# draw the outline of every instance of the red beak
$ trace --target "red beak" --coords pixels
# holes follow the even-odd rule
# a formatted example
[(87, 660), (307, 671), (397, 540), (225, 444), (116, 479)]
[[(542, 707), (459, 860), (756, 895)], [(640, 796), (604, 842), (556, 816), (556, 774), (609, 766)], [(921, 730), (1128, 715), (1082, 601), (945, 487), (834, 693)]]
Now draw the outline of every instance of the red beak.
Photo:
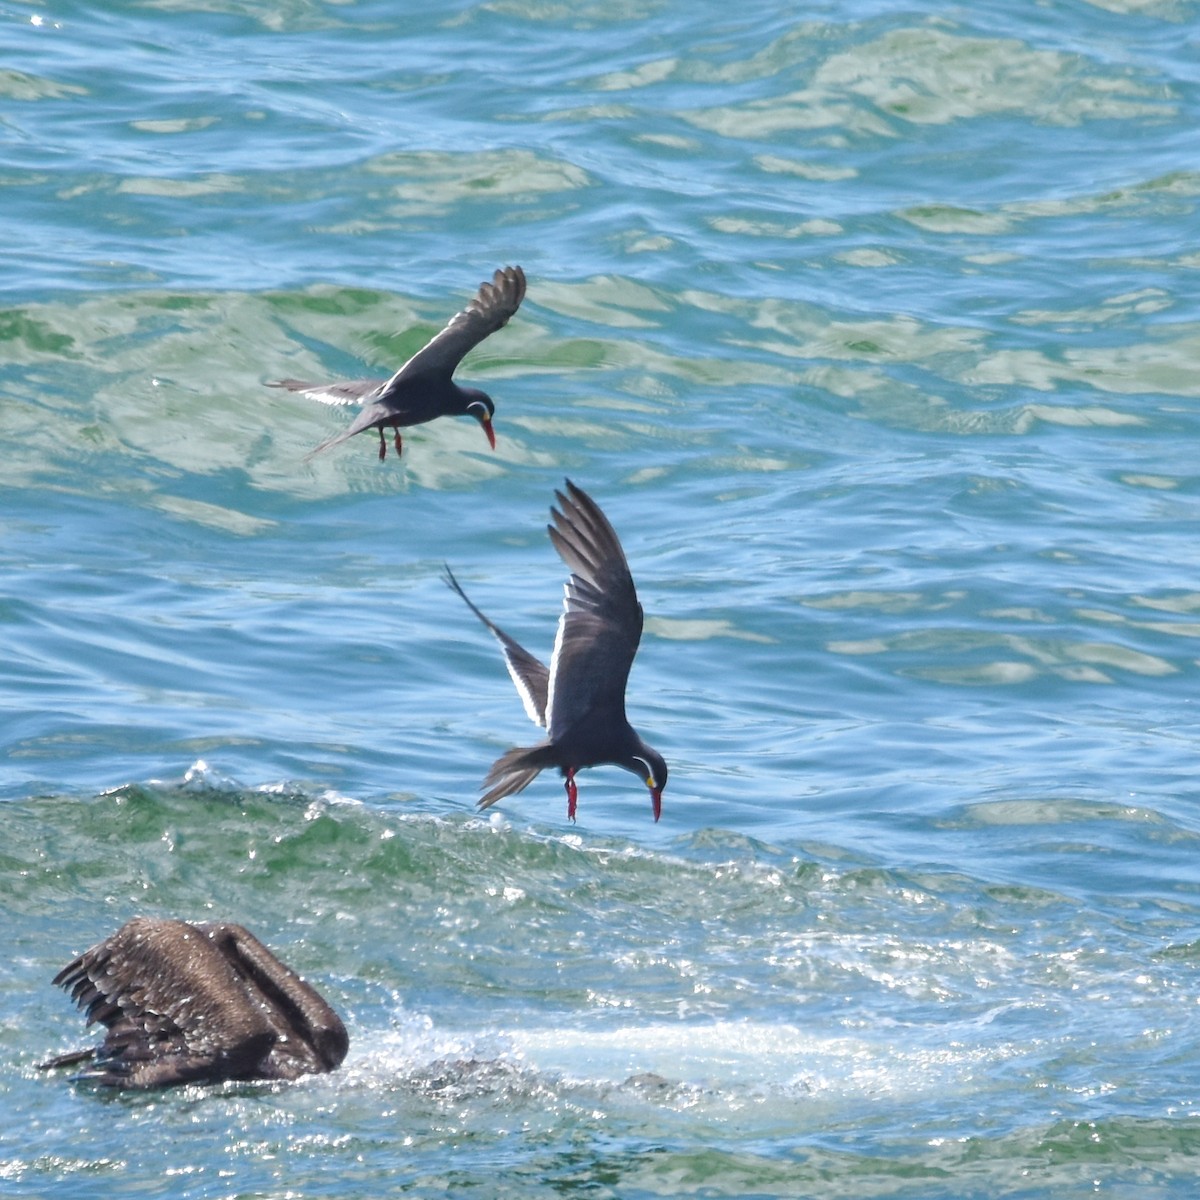
[(496, 439), (491, 419), (485, 416), (479, 419), (484, 432), (489, 442), (491, 448), (495, 451), (496, 443)]
[(661, 816), (662, 806), (661, 788), (651, 789), (651, 796), (654, 820), (658, 822)]

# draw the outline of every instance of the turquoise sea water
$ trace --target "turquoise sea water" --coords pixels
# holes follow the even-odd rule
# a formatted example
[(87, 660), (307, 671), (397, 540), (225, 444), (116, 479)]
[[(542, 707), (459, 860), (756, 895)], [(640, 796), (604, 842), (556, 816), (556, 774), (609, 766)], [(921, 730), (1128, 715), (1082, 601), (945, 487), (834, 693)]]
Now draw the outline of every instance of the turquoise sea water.
[[(443, 5), (160, 2), (0, 6), (0, 797), (6, 832), (0, 856), (0, 1179), (5, 1196), (283, 1196), (1190, 1197), (1200, 1165), (1200, 827), (1195, 780), (1200, 622), (1198, 5), (1170, 0), (958, 5), (857, 0), (804, 6), (512, 0)], [(346, 1017), (353, 1045), (341, 1072), (292, 1084), (108, 1098), (36, 1072), (35, 1063), (87, 1037), (52, 974), (136, 912), (243, 921), (311, 979)], [(628, 713), (672, 766), (660, 824), (633, 777), (610, 767), (582, 774), (577, 825), (550, 775), (483, 818), (472, 807), (491, 760), (534, 737), (492, 641), (438, 578), (448, 561), (484, 610), (539, 655), (549, 654), (565, 573), (544, 532), (553, 492), (568, 475), (596, 497), (621, 533), (648, 617)], [(526, 304), (459, 372), (497, 399), (497, 452), (465, 418), (414, 428), (383, 465), (369, 436), (303, 461), (348, 415), (262, 387), (269, 378), (387, 374), (506, 262), (527, 270)]]

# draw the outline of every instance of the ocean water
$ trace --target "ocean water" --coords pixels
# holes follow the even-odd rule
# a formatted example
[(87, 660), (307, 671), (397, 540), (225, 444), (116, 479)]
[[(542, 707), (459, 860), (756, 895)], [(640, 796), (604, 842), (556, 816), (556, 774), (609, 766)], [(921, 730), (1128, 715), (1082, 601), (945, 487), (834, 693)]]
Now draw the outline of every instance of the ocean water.
[[(1200, 619), (1199, 5), (1185, 0), (694, 5), (671, 0), (504, 0), (434, 6), (220, 0), (0, 3), (0, 801), (6, 835), (0, 855), (0, 1184), (5, 1195), (227, 1197), (1192, 1197), (1200, 1163), (1200, 819), (1195, 778)], [(109, 1097), (39, 1072), (35, 1064), (92, 1036), (50, 979), (71, 957), (137, 913), (243, 921), (311, 980), (347, 1019), (352, 1050), (339, 1073), (295, 1082)], [(634, 778), (612, 767), (581, 774), (578, 823), (550, 774), (483, 816), (473, 806), (493, 758), (535, 738), (491, 639), (439, 579), (448, 562), (483, 610), (537, 654), (550, 653), (565, 574), (544, 529), (565, 476), (595, 496), (621, 534), (647, 615), (628, 714), (672, 767), (660, 824)], [(496, 398), (496, 453), (466, 418), (415, 427), (381, 465), (371, 435), (304, 462), (348, 415), (262, 386), (283, 375), (330, 379), (389, 373), (505, 262), (526, 268), (527, 301), (458, 373)]]

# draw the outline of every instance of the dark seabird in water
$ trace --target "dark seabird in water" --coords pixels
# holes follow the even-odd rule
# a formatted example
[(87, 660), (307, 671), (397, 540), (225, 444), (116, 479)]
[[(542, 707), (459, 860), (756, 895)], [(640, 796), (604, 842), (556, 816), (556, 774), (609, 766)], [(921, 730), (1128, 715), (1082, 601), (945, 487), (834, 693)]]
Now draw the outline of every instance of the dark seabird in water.
[(307, 457), (311, 457), (367, 429), (375, 429), (380, 437), (379, 458), (385, 460), (387, 446), (384, 429), (392, 428), (397, 455), (403, 450), (400, 429), (449, 415), (471, 415), (479, 421), (492, 449), (496, 448), (492, 421), (495, 409), (492, 399), (480, 389), (458, 387), (451, 377), (466, 353), (507, 323), (518, 308), (526, 292), (526, 279), (521, 266), (510, 266), (496, 271), (491, 282), (482, 283), (476, 296), (430, 342), (386, 380), (372, 379), (323, 384), (288, 378), (271, 382), (266, 386), (284, 388), (332, 405), (362, 404), (361, 411), (349, 427), (318, 445)]
[(67, 965), (55, 978), (87, 1014), (87, 1024), (102, 1023), (108, 1030), (100, 1046), (62, 1055), (40, 1065), (42, 1070), (87, 1064), (75, 1078), (110, 1088), (146, 1089), (229, 1080), (290, 1080), (305, 1074), (331, 1072), (344, 1060), (350, 1041), (341, 1019), (317, 992), (241, 925), (226, 923), (189, 924), (179, 920), (138, 917)]
[(625, 717), (625, 689), (643, 628), (643, 613), (619, 538), (597, 504), (582, 490), (567, 480), (567, 494), (555, 492), (561, 511), (551, 508), (553, 523), (547, 527), (552, 543), (572, 573), (564, 588), (565, 597), (549, 669), (494, 624), (473, 604), (447, 566), (446, 580), (500, 643), (511, 675), (530, 719), (547, 729), (546, 739), (531, 747), (510, 749), (494, 763), (482, 785), (489, 789), (478, 804), (486, 809), (502, 798), (523, 791), (544, 768), (558, 767), (565, 778), (569, 819), (575, 820), (577, 799), (576, 773), (583, 768), (612, 763), (636, 774), (650, 792), (655, 822), (661, 817), (661, 795), (667, 780), (667, 766), (659, 753), (644, 742)]

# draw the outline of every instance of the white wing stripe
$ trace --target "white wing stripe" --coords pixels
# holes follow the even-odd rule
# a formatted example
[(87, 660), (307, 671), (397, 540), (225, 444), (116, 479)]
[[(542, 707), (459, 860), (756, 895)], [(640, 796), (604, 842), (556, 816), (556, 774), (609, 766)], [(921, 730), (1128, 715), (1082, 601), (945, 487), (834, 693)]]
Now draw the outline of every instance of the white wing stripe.
[(548, 736), (552, 741), (555, 735), (552, 726), (556, 686), (562, 648), (564, 643), (567, 618), (570, 608), (570, 581), (564, 585), (564, 611), (558, 622), (555, 641), (549, 667), (546, 709), (546, 726)]
[[(546, 723), (538, 712), (534, 696), (518, 672), (515, 664), (505, 647), (504, 654), (505, 662), (510, 676), (521, 699), (526, 713), (529, 718), (535, 725), (542, 726)], [(552, 662), (551, 671), (554, 671)], [(548, 710), (546, 718), (548, 721)]]

